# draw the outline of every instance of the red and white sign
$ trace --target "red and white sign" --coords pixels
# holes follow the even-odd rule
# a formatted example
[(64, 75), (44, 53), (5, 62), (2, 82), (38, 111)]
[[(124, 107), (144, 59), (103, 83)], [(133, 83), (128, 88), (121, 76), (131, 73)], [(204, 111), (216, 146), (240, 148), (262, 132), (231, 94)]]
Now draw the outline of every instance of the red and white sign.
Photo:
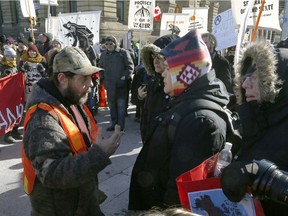
[(0, 96), (1, 100), (0, 107), (0, 137), (9, 131), (11, 131), (15, 125), (19, 125), (21, 123), (23, 115), (25, 98), (24, 91), (24, 73), (16, 73), (16, 74), (2, 78), (0, 80)]

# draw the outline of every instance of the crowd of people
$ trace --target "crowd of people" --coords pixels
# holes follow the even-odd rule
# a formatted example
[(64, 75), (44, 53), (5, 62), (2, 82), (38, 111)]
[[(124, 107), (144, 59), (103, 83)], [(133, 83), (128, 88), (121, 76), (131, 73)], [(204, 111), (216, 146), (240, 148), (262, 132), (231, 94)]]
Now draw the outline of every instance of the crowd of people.
[[(258, 172), (245, 167), (254, 160), (266, 159), (273, 162), (283, 171), (288, 171), (287, 149), (285, 136), (287, 128), (288, 108), (287, 74), (288, 70), (288, 49), (279, 43), (276, 49), (270, 42), (258, 39), (240, 48), (242, 52), (238, 63), (234, 64), (235, 47), (228, 48), (226, 53), (216, 52), (217, 40), (212, 33), (201, 34), (194, 28), (183, 37), (173, 34), (160, 37), (152, 43), (141, 47), (139, 59), (137, 51), (127, 50), (122, 47), (115, 36), (109, 35), (102, 40), (101, 53), (96, 52), (90, 40), (84, 36), (80, 38), (78, 47), (64, 46), (63, 42), (49, 33), (39, 34), (37, 41), (20, 36), (15, 40), (2, 34), (0, 38), (0, 78), (20, 72), (24, 73), (25, 81), (25, 105), (24, 136), (18, 132), (18, 125), (4, 135), (4, 139), (8, 144), (23, 139), (22, 157), (23, 165), (23, 186), (30, 199), (33, 215), (104, 215), (99, 207), (105, 198), (105, 194), (99, 190), (97, 174), (112, 162), (108, 159), (117, 149), (125, 130), (125, 119), (131, 90), (131, 102), (136, 105), (135, 120), (139, 122), (143, 146), (135, 162), (131, 175), (128, 210), (141, 215), (171, 215), (167, 209), (176, 208), (177, 215), (187, 215), (182, 212), (176, 182), (178, 176), (194, 168), (210, 157), (222, 150), (227, 139), (228, 121), (212, 107), (230, 108), (236, 114), (242, 140), (233, 146), (233, 161), (224, 170), (220, 177), (224, 193), (230, 200), (239, 202), (252, 185)], [(103, 139), (102, 128), (98, 127), (94, 117), (99, 110), (99, 85), (104, 85), (107, 95), (107, 104), (110, 110), (111, 124), (106, 130), (112, 132), (111, 137)], [(273, 200), (268, 195), (260, 198), (265, 215), (273, 215), (276, 208), (278, 215), (287, 215), (288, 207)], [(152, 210), (156, 207), (162, 210)]]

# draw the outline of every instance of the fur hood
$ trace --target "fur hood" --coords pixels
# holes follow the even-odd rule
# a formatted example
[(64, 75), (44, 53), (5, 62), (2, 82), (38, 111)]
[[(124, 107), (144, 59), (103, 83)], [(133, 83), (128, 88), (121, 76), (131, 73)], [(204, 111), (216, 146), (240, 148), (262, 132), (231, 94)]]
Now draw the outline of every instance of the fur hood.
[(160, 53), (161, 49), (155, 45), (153, 44), (148, 44), (143, 47), (140, 54), (141, 56), (142, 62), (146, 70), (149, 75), (154, 75), (155, 73), (155, 68), (153, 63), (153, 59), (151, 55), (154, 53)]
[(235, 82), (236, 86), (235, 88), (235, 92), (237, 99), (237, 104), (243, 104), (246, 100), (245, 96), (245, 92), (241, 86), (242, 83), (241, 78), (246, 74), (247, 70), (250, 66), (255, 65), (257, 70), (255, 72), (259, 79), (260, 92), (261, 102), (267, 102), (274, 103), (277, 96), (280, 90), (280, 86), (282, 82), (279, 77), (279, 70), (277, 52), (270, 44), (264, 41), (255, 41), (246, 47), (243, 52), (235, 69)]

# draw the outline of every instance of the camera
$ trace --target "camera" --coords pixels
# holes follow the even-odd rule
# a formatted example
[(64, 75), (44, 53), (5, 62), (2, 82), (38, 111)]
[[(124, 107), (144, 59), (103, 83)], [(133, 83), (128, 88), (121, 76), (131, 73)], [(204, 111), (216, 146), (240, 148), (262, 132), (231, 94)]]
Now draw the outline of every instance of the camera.
[(288, 177), (287, 173), (281, 170), (279, 170), (277, 166), (273, 163), (272, 162), (265, 159), (259, 160), (261, 161), (254, 160), (253, 163), (254, 166), (258, 166), (258, 169), (255, 175), (255, 180), (253, 181), (252, 188), (252, 192), (253, 194), (261, 199), (269, 199), (283, 204), (288, 205)]

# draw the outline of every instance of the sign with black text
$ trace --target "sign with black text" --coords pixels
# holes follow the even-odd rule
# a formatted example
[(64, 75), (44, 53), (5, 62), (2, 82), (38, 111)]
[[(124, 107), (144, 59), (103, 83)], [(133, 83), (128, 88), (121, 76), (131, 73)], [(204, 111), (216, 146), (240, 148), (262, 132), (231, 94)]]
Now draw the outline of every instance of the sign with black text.
[(155, 0), (141, 0), (143, 1), (135, 0), (130, 0), (129, 10), (128, 25), (128, 29), (141, 30), (153, 30), (154, 8), (155, 6)]

